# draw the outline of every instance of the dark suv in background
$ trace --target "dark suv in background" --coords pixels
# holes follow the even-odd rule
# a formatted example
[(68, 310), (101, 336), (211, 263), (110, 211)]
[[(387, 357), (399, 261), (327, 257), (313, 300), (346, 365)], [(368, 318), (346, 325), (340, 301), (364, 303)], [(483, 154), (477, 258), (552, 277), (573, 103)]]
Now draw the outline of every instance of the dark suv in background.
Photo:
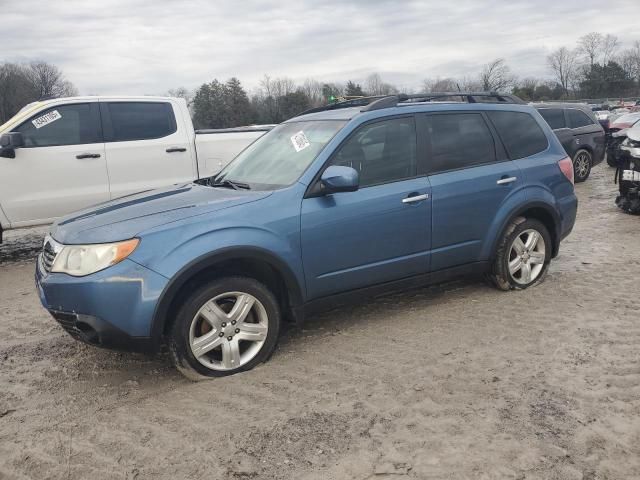
[(572, 160), (574, 169), (574, 177), (576, 183), (585, 181), (588, 177), (592, 167), (601, 162), (604, 158), (606, 146), (606, 136), (604, 130), (590, 108), (583, 104), (539, 103), (533, 105), (551, 127)]

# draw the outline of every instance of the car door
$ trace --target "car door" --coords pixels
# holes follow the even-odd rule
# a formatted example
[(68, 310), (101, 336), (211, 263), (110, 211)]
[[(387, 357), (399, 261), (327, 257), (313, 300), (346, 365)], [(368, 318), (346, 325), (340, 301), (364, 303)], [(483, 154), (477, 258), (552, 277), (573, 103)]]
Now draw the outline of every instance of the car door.
[(177, 113), (170, 102), (142, 101), (102, 101), (101, 108), (104, 128), (107, 165), (109, 174), (111, 198), (117, 198), (125, 195), (178, 183), (191, 181), (198, 176), (191, 154), (191, 137), (184, 123), (176, 118)]
[(574, 133), (572, 129), (568, 127), (567, 119), (563, 108), (550, 108), (539, 108), (538, 111), (552, 129), (569, 156), (573, 156), (576, 151)]
[(419, 132), (426, 138), (427, 166), (432, 193), (431, 207), (432, 211), (431, 272), (479, 261), (483, 244), (498, 209), (508, 195), (522, 183), (519, 169), (515, 163), (507, 159), (503, 148), (495, 140), (493, 132), (484, 115), (479, 112), (448, 112), (420, 115), (419, 120)]
[(595, 164), (603, 159), (605, 148), (605, 134), (603, 129), (597, 120), (588, 115), (582, 110), (575, 108), (567, 108), (565, 111), (568, 125), (571, 129), (574, 143), (574, 152), (581, 148), (585, 148), (591, 152), (594, 158), (593, 163)]
[(58, 217), (109, 199), (108, 180), (104, 147), (100, 122), (98, 102), (85, 102), (56, 105), (36, 113), (13, 130), (22, 134), (24, 146), (15, 150), (15, 158), (0, 158), (0, 173), (1, 177), (0, 203), (13, 227), (47, 223)]
[(430, 188), (428, 178), (418, 175), (418, 160), (416, 141), (415, 121), (413, 116), (403, 116), (369, 123), (359, 127), (338, 148), (328, 164), (349, 166), (357, 170), (360, 177), (360, 189), (354, 192), (346, 192), (304, 199), (301, 208), (301, 245), (308, 297), (311, 299), (425, 273), (429, 270), (430, 240)]

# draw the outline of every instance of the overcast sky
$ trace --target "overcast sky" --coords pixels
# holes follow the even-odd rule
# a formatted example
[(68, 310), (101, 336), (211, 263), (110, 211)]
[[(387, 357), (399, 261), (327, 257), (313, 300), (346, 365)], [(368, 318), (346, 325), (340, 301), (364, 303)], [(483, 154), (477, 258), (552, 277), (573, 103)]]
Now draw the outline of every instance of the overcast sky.
[(160, 94), (178, 85), (193, 88), (214, 78), (223, 79), (236, 75), (248, 89), (255, 87), (263, 75), (292, 77), (296, 80), (312, 77), (326, 81), (363, 80), (370, 72), (381, 72), (383, 80), (416, 89), (425, 77), (474, 75), (484, 62), (503, 56), (517, 76), (549, 76), (545, 58), (549, 51), (563, 45), (574, 46), (578, 37), (591, 31), (616, 34), (627, 47), (640, 36), (640, 0), (546, 0), (481, 2), (474, 0), (437, 1), (365, 0), (300, 0), (284, 2), (260, 0), (152, 0), (1, 0), (0, 60), (23, 62), (41, 59), (58, 65), (83, 94)]

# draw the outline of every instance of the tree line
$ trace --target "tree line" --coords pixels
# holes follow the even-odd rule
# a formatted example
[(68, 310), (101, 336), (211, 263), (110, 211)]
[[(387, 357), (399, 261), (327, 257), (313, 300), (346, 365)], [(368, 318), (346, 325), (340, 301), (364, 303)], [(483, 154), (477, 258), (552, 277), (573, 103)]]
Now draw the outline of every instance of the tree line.
[[(497, 58), (481, 66), (477, 73), (470, 76), (426, 78), (417, 90), (421, 92), (490, 91), (515, 94), (527, 101), (611, 98), (640, 96), (640, 41), (636, 41), (625, 50), (616, 36), (592, 32), (583, 36), (571, 47), (563, 46), (551, 52), (547, 58), (548, 78), (517, 77), (503, 58)], [(225, 81), (216, 79), (202, 85), (194, 91), (182, 87), (168, 91), (168, 95), (186, 98), (196, 128), (222, 128), (246, 125), (279, 123), (305, 110), (347, 97), (417, 92), (384, 81), (380, 74), (372, 73), (362, 81), (322, 82), (311, 78), (298, 83), (290, 78), (264, 76), (257, 87), (249, 92), (235, 76)], [(56, 66), (43, 62), (35, 62), (28, 64), (0, 63), (0, 123), (4, 122), (26, 104), (44, 97), (57, 97), (77, 94), (76, 89)]]

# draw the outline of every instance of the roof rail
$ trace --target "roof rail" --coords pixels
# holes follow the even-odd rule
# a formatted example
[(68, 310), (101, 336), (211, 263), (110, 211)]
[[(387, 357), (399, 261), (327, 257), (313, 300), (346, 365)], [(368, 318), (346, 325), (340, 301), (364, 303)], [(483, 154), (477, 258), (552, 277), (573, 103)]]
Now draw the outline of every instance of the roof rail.
[(363, 97), (335, 103), (309, 109), (296, 116), (330, 110), (362, 106), (361, 112), (372, 111), (387, 108), (391, 108), (403, 103), (423, 103), (451, 98), (459, 97), (468, 103), (496, 103), (519, 104), (527, 104), (523, 100), (514, 95), (508, 94), (502, 94), (495, 92), (434, 92), (430, 93), (386, 95)]
[(440, 100), (448, 98), (458, 97), (469, 103), (496, 103), (525, 104), (525, 102), (515, 95), (505, 94), (500, 94), (496, 92), (431, 92), (433, 93), (409, 94), (401, 94), (385, 97), (369, 104), (361, 111), (369, 111), (392, 107), (402, 103), (422, 103)]
[(347, 100), (312, 108), (304, 111), (295, 116), (297, 116), (324, 111), (361, 106), (365, 106), (379, 99), (388, 98), (388, 96), (382, 95), (377, 96), (369, 96), (356, 98)]

